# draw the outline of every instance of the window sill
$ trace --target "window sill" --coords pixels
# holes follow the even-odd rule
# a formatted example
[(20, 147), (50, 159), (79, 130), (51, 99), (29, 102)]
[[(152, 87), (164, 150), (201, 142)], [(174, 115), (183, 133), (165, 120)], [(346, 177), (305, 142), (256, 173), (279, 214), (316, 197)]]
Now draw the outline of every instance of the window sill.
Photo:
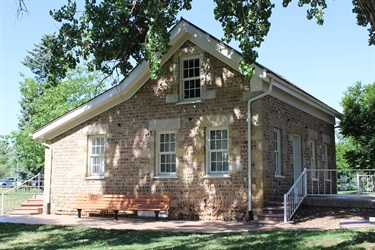
[(275, 177), (275, 179), (285, 179), (285, 176), (280, 175), (276, 174)]
[(105, 176), (89, 176), (84, 179), (86, 180), (104, 180), (105, 178)]
[(311, 181), (319, 181), (319, 179), (315, 177), (310, 178), (313, 180)]
[(176, 103), (176, 105), (193, 104), (198, 103), (202, 103), (202, 100), (200, 99), (196, 99), (194, 100), (186, 100)]
[(178, 179), (177, 175), (156, 175), (158, 176), (153, 176), (152, 179)]
[(210, 174), (203, 176), (204, 179), (208, 179), (221, 178), (230, 178), (232, 177), (228, 174)]

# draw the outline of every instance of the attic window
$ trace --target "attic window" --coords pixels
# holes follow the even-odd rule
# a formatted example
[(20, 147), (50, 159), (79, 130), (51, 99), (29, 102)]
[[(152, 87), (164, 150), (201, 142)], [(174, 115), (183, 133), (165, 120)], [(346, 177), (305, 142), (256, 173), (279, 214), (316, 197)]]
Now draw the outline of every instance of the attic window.
[(201, 97), (201, 91), (202, 93), (201, 87), (200, 66), (201, 66), (200, 59), (197, 57), (193, 57), (195, 58), (191, 58), (183, 59), (181, 65), (182, 63), (181, 76), (182, 74), (181, 90), (181, 94), (182, 98), (180, 98), (184, 101), (190, 101), (199, 100)]

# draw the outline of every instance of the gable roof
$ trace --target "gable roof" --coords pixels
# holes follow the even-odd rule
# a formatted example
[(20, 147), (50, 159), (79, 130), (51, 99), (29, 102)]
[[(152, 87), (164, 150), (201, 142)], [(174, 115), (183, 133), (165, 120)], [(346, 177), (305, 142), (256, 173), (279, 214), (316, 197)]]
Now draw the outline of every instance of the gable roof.
[[(150, 77), (149, 64), (144, 61), (133, 69), (127, 78), (123, 79), (120, 83), (89, 101), (59, 117), (33, 132), (31, 137), (35, 140), (49, 140), (100, 114), (109, 109), (131, 98), (146, 82)], [(161, 64), (164, 64), (188, 39), (199, 47), (225, 63), (239, 72), (239, 63), (242, 57), (240, 52), (225, 44), (218, 39), (191, 23), (182, 18), (170, 31), (170, 41), (171, 49), (163, 56)], [(261, 78), (268, 77), (269, 81), (273, 81), (274, 86), (281, 91), (272, 92), (271, 95), (275, 95), (280, 98), (298, 107), (303, 103), (310, 105), (315, 110), (319, 110), (326, 114), (325, 118), (331, 122), (334, 117), (339, 117), (340, 113), (309, 94), (279, 75), (258, 63), (255, 63), (256, 75)]]

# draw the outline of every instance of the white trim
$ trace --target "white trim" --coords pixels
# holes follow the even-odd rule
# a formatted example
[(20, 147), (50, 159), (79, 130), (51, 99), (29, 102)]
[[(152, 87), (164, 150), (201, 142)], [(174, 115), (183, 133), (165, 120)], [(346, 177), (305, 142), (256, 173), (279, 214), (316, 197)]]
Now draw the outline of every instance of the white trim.
[[(229, 131), (228, 127), (207, 127), (206, 130), (206, 178), (228, 177), (229, 175), (231, 166), (230, 161), (229, 146), (230, 144), (229, 139), (230, 141)], [(227, 152), (228, 158), (228, 170), (226, 171), (211, 171), (211, 157), (210, 153), (212, 152), (219, 152), (217, 153), (223, 152), (223, 153)], [(220, 130), (226, 130), (227, 132), (227, 139), (226, 137), (227, 143), (226, 148), (221, 148), (217, 150), (211, 150), (210, 147), (211, 140), (210, 133), (212, 131), (217, 131)]]
[(228, 174), (206, 174), (208, 175), (204, 175), (203, 177), (204, 179), (208, 179), (223, 178), (230, 178), (232, 177)]
[[(180, 74), (179, 83), (180, 101), (183, 103), (201, 101), (202, 97), (202, 82), (203, 84), (202, 74), (201, 69), (202, 71), (202, 56), (200, 55), (192, 55), (190, 56), (181, 56), (180, 59), (179, 76)], [(199, 92), (199, 97), (191, 98), (185, 98), (184, 95), (185, 87), (184, 80), (198, 80), (199, 78), (199, 88), (200, 94)], [(194, 77), (190, 77), (184, 78), (184, 61), (192, 60), (196, 60), (194, 59), (198, 59), (199, 63), (199, 75)]]
[(310, 163), (311, 173), (312, 179), (316, 179), (316, 178), (317, 170), (316, 172), (317, 167), (316, 150), (316, 144), (315, 140), (310, 139), (309, 141), (310, 153)]
[[(152, 177), (155, 178), (177, 178), (176, 174), (177, 172), (177, 134), (175, 130), (166, 130), (164, 131), (157, 131), (156, 134), (156, 140), (155, 155), (156, 159), (155, 160), (156, 164), (155, 165), (156, 169), (155, 170), (156, 176)], [(160, 158), (162, 154), (160, 151), (160, 136), (163, 134), (174, 134), (174, 142), (175, 146), (174, 151), (168, 151), (168, 154), (174, 154), (176, 159), (175, 164), (175, 170), (174, 172), (170, 172), (162, 173), (161, 170), (161, 165), (160, 167), (161, 160)]]
[[(276, 128), (273, 129), (272, 137), (273, 145), (275, 142), (274, 134), (275, 132), (277, 136), (276, 140), (276, 144), (277, 150), (275, 150), (275, 146), (274, 145), (273, 152), (274, 157), (273, 161), (274, 165), (273, 163), (274, 167), (276, 162), (278, 164), (274, 170), (275, 177), (277, 176), (281, 176), (282, 172), (281, 165), (282, 167), (281, 160), (281, 144), (282, 146), (281, 139), (281, 130)], [(277, 151), (277, 159), (275, 159), (275, 154)]]
[[(106, 166), (105, 161), (105, 154), (106, 140), (106, 136), (101, 134), (99, 135), (89, 135), (88, 138), (88, 145), (87, 164), (87, 177), (92, 177), (96, 178), (100, 177), (104, 177), (105, 173)], [(92, 171), (93, 166), (92, 165), (92, 158), (96, 158), (103, 159), (103, 165), (102, 167), (97, 174), (93, 174)], [(103, 139), (103, 144), (99, 144), (100, 148), (103, 147), (103, 153), (95, 154), (94, 155), (92, 151), (93, 141), (96, 139)]]
[[(41, 128), (33, 132), (32, 137), (35, 140), (50, 140), (80, 124), (131, 98), (144, 84), (148, 80), (150, 75), (148, 62), (143, 62), (136, 67), (119, 85), (96, 97), (85, 104), (60, 117)], [(209, 34), (198, 29), (185, 20), (181, 20), (170, 32), (170, 42), (171, 48), (162, 58), (161, 64), (164, 64), (180, 47), (184, 43), (189, 40), (199, 47), (225, 63), (236, 70), (239, 70), (239, 62), (242, 57), (239, 53), (228, 46), (209, 35)], [(340, 115), (340, 113), (292, 85), (285, 81), (280, 77), (271, 73), (267, 73), (267, 75), (272, 75), (272, 79), (276, 79), (275, 88), (284, 93), (281, 100), (305, 111), (313, 114), (320, 118), (333, 124), (335, 123), (334, 118)], [(267, 71), (263, 66), (255, 63), (256, 72)], [(295, 98), (292, 102), (288, 99), (291, 95)], [(276, 91), (271, 94), (275, 95)], [(304, 105), (299, 105), (304, 102)]]
[(283, 81), (279, 79), (278, 81), (273, 81), (274, 87), (274, 91), (270, 95), (296, 108), (314, 116), (327, 122), (331, 124), (335, 125), (335, 119), (339, 114), (338, 112), (332, 109), (304, 93), (296, 88), (292, 89), (292, 85), (285, 83), (281, 84), (279, 81)]

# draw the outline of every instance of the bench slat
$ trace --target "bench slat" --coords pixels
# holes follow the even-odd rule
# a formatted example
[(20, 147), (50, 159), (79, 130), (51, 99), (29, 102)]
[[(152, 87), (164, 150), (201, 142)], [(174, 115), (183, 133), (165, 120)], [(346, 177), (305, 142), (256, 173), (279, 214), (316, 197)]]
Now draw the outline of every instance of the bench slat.
[(135, 195), (113, 194), (83, 194), (78, 197), (76, 207), (78, 211), (78, 217), (81, 217), (81, 209), (92, 210), (110, 210), (115, 211), (115, 216), (116, 220), (118, 211), (154, 211), (157, 221), (158, 219), (158, 211), (165, 211), (169, 210), (170, 202), (170, 195)]

